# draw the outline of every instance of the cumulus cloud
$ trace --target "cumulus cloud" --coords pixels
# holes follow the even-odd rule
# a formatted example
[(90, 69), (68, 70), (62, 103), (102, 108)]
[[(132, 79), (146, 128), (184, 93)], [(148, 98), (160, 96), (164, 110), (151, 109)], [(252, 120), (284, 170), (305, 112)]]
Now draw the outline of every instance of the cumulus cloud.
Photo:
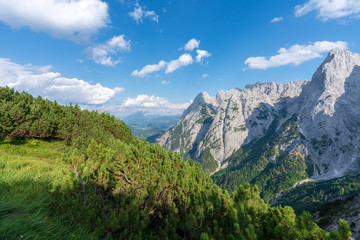
[(7, 86), (22, 91), (22, 90), (27, 91), (35, 95), (40, 95), (46, 98), (64, 103), (73, 102), (73, 103), (96, 104), (103, 104), (107, 102), (117, 94), (123, 91), (123, 88), (110, 88), (104, 87), (100, 84), (91, 84), (88, 82), (74, 78), (69, 78), (63, 77), (59, 72), (51, 72), (51, 65), (39, 67), (28, 64), (26, 65), (21, 65), (12, 62), (8, 59), (4, 58), (0, 58), (0, 80), (1, 78), (0, 86)]
[(334, 19), (348, 17), (360, 17), (360, 0), (309, 0), (302, 5), (297, 5), (295, 8), (295, 16), (300, 17), (305, 15), (310, 12), (315, 11), (317, 12), (317, 16), (320, 20), (325, 21), (329, 19)]
[(274, 23), (279, 22), (283, 20), (283, 17), (274, 17), (270, 22), (270, 23)]
[(335, 42), (323, 41), (319, 41), (312, 44), (304, 45), (300, 45), (296, 44), (287, 49), (285, 48), (280, 48), (277, 55), (269, 57), (259, 56), (261, 57), (252, 57), (248, 58), (245, 62), (250, 69), (265, 69), (287, 65), (291, 64), (298, 65), (310, 60), (323, 57), (321, 54), (329, 51), (334, 48), (347, 49), (348, 47), (347, 42), (339, 41)]
[(110, 21), (108, 13), (108, 4), (100, 0), (14, 0), (0, 0), (0, 21), (5, 23), (16, 29), (23, 27), (27, 27), (36, 32), (45, 32), (55, 37), (73, 40), (79, 42), (87, 41), (92, 35), (97, 33), (99, 29), (105, 27)]
[(125, 36), (123, 35), (119, 35), (121, 36), (115, 36), (103, 44), (100, 44), (88, 49), (88, 54), (91, 59), (95, 61), (95, 63), (108, 66), (114, 66), (120, 62), (120, 59), (115, 60), (114, 61), (110, 55), (115, 55), (121, 52), (130, 50), (130, 40), (125, 40)]
[(165, 80), (160, 83), (163, 85), (168, 85), (172, 82), (168, 81), (165, 81)]
[(147, 112), (151, 114), (168, 115), (178, 115), (182, 113), (191, 103), (191, 101), (187, 103), (178, 104), (176, 103), (172, 103), (166, 98), (155, 96), (150, 96), (145, 94), (141, 94), (134, 98), (126, 98), (120, 105), (112, 106), (104, 106), (100, 108), (97, 108), (98, 110), (111, 112), (117, 116), (124, 116), (129, 115), (136, 112), (141, 111)]
[(145, 95), (139, 95), (135, 98), (127, 98), (123, 101), (122, 106), (127, 107), (131, 107), (135, 106), (138, 107), (158, 107), (165, 104), (168, 104), (168, 100), (165, 98), (157, 97), (153, 96), (149, 96), (144, 94)]
[(147, 65), (140, 70), (134, 70), (131, 75), (133, 76), (140, 77), (145, 77), (150, 74), (150, 73), (159, 71), (164, 68), (166, 67), (167, 63), (164, 61), (162, 60), (158, 62), (160, 63), (149, 65)]
[(203, 78), (208, 78), (209, 76), (209, 75), (205, 73), (205, 74), (202, 75)]
[(191, 55), (189, 54), (182, 54), (178, 59), (170, 61), (171, 62), (166, 62), (162, 60), (158, 63), (157, 64), (147, 65), (140, 70), (134, 70), (131, 75), (137, 77), (145, 77), (149, 75), (151, 73), (159, 71), (166, 68), (165, 73), (171, 73), (178, 69), (178, 68), (189, 65), (193, 63), (193, 59)]
[(152, 20), (153, 21), (158, 22), (159, 16), (153, 11), (147, 11), (143, 10), (141, 6), (137, 3), (136, 4), (133, 12), (129, 12), (129, 14), (133, 19), (137, 21), (137, 23), (142, 22), (143, 17), (144, 18), (148, 18)]
[(186, 53), (187, 54), (182, 54), (178, 59), (170, 61), (167, 65), (167, 67), (165, 73), (171, 73), (178, 69), (179, 68), (184, 66), (191, 65), (193, 63), (193, 59), (191, 55)]
[(187, 42), (184, 46), (184, 49), (187, 51), (192, 51), (196, 48), (199, 48), (200, 40), (195, 40), (197, 39), (193, 38)]
[(210, 57), (211, 55), (212, 54), (205, 50), (198, 50), (200, 49), (196, 50), (197, 54), (196, 58), (196, 62), (202, 62), (203, 59), (206, 58)]
[[(145, 77), (149, 75), (151, 73), (159, 71), (165, 69), (165, 73), (171, 73), (180, 68), (194, 63), (194, 59), (190, 53), (183, 53), (178, 59), (172, 60), (168, 62), (162, 60), (158, 63), (144, 66), (141, 70), (134, 70), (131, 75), (133, 76), (140, 77)], [(212, 54), (205, 50), (196, 49), (197, 56), (195, 58), (196, 63), (201, 63), (204, 58), (208, 58)], [(194, 49), (199, 47), (200, 41), (193, 38), (193, 39), (189, 40), (187, 44), (185, 44), (183, 49), (188, 50), (186, 51), (191, 51)]]

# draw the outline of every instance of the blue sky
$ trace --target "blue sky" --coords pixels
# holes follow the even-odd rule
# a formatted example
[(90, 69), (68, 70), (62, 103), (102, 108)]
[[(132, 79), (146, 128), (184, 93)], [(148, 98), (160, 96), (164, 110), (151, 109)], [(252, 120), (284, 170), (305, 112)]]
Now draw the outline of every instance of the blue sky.
[(250, 83), (271, 81), (282, 83), (297, 80), (309, 79), (330, 50), (335, 47), (343, 48), (355, 52), (360, 52), (360, 1), (356, 0), (236, 0), (225, 1), (205, 0), (165, 0), (161, 1), (135, 0), (0, 0), (0, 86), (6, 85), (54, 100), (64, 104), (77, 103), (85, 108), (104, 110), (121, 117), (139, 111), (160, 114), (180, 114), (198, 93), (206, 91), (211, 95), (215, 95), (217, 91), (243, 87)]

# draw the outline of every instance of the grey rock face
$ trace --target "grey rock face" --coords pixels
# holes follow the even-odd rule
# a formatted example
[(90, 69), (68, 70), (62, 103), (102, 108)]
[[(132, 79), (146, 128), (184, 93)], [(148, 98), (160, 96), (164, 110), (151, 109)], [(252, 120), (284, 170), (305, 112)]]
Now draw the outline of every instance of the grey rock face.
[(290, 152), (300, 152), (314, 163), (314, 173), (313, 178), (323, 179), (341, 176), (352, 170), (359, 169), (360, 157), (360, 55), (346, 51), (334, 49), (316, 71), (311, 81), (296, 81), (285, 84), (265, 83), (258, 83), (247, 86), (243, 89), (232, 89), (228, 91), (219, 91), (213, 98), (205, 92), (198, 95), (189, 108), (185, 110), (178, 124), (158, 139), (159, 143), (166, 148), (170, 148), (182, 154), (185, 159), (190, 157), (196, 161), (200, 162), (209, 173), (213, 173), (224, 167), (228, 167), (225, 160), (245, 144), (264, 135), (271, 125), (276, 121), (278, 131), (284, 122), (293, 116), (297, 116), (298, 131), (306, 138), (300, 141), (303, 145), (300, 150), (298, 146), (289, 142), (286, 146), (293, 146), (285, 151)]
[(199, 94), (195, 99), (189, 108), (185, 110), (178, 124), (158, 139), (158, 142), (166, 148), (170, 148), (180, 153), (186, 158), (186, 155), (199, 162), (204, 151), (208, 148), (216, 163), (207, 171), (212, 173), (227, 165), (222, 162), (230, 156), (244, 144), (263, 135), (275, 118), (276, 112), (280, 111), (280, 106), (276, 105), (280, 100), (291, 99), (299, 95), (303, 86), (307, 84), (307, 81), (296, 81), (285, 84), (265, 83), (246, 86), (243, 90), (237, 89), (232, 89), (228, 91), (219, 91), (214, 97), (210, 97), (206, 92)]
[(355, 169), (359, 170), (360, 154), (360, 66), (360, 55), (346, 51), (334, 49), (316, 71), (310, 83), (304, 89), (299, 98), (300, 109), (298, 122), (302, 129), (304, 135), (308, 141), (308, 146), (312, 160), (318, 167), (313, 178), (323, 179), (339, 177)]

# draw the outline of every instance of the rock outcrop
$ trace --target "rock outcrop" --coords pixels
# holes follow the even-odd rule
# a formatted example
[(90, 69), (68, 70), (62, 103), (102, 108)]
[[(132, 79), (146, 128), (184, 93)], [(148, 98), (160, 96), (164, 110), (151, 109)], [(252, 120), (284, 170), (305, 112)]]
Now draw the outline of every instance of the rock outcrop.
[[(207, 171), (212, 173), (226, 166), (223, 161), (229, 157), (243, 145), (263, 135), (275, 119), (276, 115), (287, 102), (300, 94), (307, 81), (296, 81), (285, 84), (265, 83), (257, 83), (253, 85), (246, 86), (243, 90), (237, 89), (232, 89), (228, 91), (219, 91), (215, 97), (210, 97), (206, 92), (198, 94), (189, 108), (185, 110), (177, 125), (164, 134), (158, 141), (163, 147), (171, 149), (180, 153), (186, 158), (190, 157), (196, 161), (200, 161)], [(203, 155), (205, 151), (209, 153), (206, 160)]]
[[(243, 146), (263, 136), (268, 132), (270, 127), (275, 128), (275, 132), (284, 128), (283, 124), (290, 119), (295, 119), (297, 130), (301, 136), (295, 141), (284, 143), (276, 147), (278, 151), (295, 154), (299, 152), (303, 154), (310, 166), (314, 169), (311, 178), (326, 179), (342, 176), (350, 171), (360, 170), (360, 55), (355, 53), (334, 48), (316, 71), (311, 81), (297, 81), (284, 84), (268, 83), (258, 83), (247, 86), (243, 89), (232, 89), (228, 91), (219, 91), (213, 98), (205, 92), (198, 95), (189, 108), (185, 110), (178, 124), (169, 130), (157, 140), (163, 146), (178, 152), (186, 159), (191, 158), (201, 163), (205, 169), (211, 174), (223, 168), (234, 167), (226, 160)], [(270, 161), (277, 156), (269, 156)]]
[(309, 149), (311, 157), (316, 166), (313, 178), (326, 179), (342, 176), (350, 171), (359, 170), (360, 156), (360, 59), (360, 55), (346, 51), (334, 49), (316, 71), (310, 83), (304, 89), (299, 98), (299, 103), (300, 107), (299, 114), (298, 123), (303, 131), (302, 133), (308, 141), (307, 145)]

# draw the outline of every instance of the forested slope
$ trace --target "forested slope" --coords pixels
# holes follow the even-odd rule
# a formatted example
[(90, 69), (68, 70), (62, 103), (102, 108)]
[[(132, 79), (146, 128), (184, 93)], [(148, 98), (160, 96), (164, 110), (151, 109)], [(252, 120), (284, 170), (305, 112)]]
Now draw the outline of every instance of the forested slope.
[[(27, 172), (26, 180), (29, 184), (8, 178), (0, 178), (1, 190), (3, 196), (0, 200), (0, 220), (8, 217), (11, 212), (6, 204), (6, 196), (17, 194), (25, 204), (34, 198), (22, 196), (20, 188), (38, 186), (32, 189), (34, 194), (40, 192), (48, 197), (43, 198), (42, 206), (35, 205), (28, 211), (37, 213), (46, 212), (43, 219), (60, 218), (79, 232), (73, 236), (82, 239), (94, 238), (101, 239), (350, 239), (350, 229), (345, 221), (339, 221), (339, 232), (327, 233), (314, 223), (310, 214), (305, 213), (297, 217), (291, 207), (271, 207), (260, 199), (258, 187), (240, 186), (232, 195), (214, 184), (210, 178), (197, 163), (183, 161), (178, 153), (164, 151), (162, 147), (132, 137), (131, 132), (124, 123), (107, 114), (85, 111), (76, 106), (61, 106), (55, 103), (7, 88), (0, 88), (0, 125), (1, 141), (0, 148), (8, 148), (3, 152), (11, 154), (1, 158), (0, 169), (2, 176), (6, 173), (10, 176), (21, 170)], [(46, 155), (46, 150), (41, 148), (45, 140), (30, 140), (34, 138), (47, 140), (48, 148), (59, 141), (52, 142), (48, 139), (58, 139), (64, 146), (55, 158)], [(28, 148), (30, 143), (40, 157), (31, 159), (26, 165), (22, 165), (18, 156), (30, 157), (33, 153)], [(42, 236), (40, 227), (34, 236), (24, 236), (29, 239), (46, 239), (54, 230), (48, 231)], [(14, 229), (4, 229), (0, 223), (0, 235), (12, 239), (19, 239), (16, 234), (9, 237), (8, 233), (15, 233)], [(26, 223), (15, 226), (17, 231), (34, 228)], [(42, 178), (48, 172), (58, 169), (54, 173)], [(53, 239), (67, 239), (54, 234)], [(46, 182), (46, 187), (40, 187), (42, 181)]]
[(106, 113), (100, 113), (83, 110), (77, 105), (63, 106), (40, 97), (35, 98), (31, 95), (24, 92), (20, 93), (8, 88), (0, 88), (0, 138), (18, 139), (28, 137), (42, 139), (48, 139), (52, 138), (57, 139), (64, 140), (66, 144), (79, 148), (85, 147), (92, 138), (98, 142), (102, 142), (112, 136), (125, 142), (129, 143), (133, 140), (131, 132), (125, 123)]

